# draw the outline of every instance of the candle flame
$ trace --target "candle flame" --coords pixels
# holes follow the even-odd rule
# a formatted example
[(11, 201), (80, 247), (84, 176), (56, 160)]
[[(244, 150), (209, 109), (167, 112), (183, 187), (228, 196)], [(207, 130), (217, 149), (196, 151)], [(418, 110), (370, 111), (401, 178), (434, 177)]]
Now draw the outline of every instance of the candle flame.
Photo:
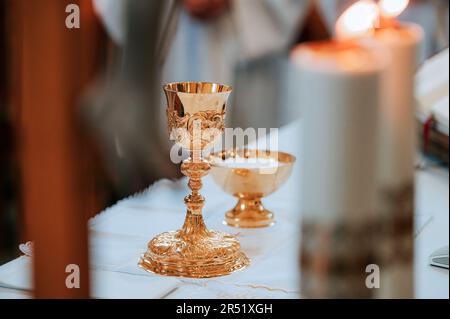
[(338, 38), (354, 38), (363, 36), (369, 34), (374, 31), (379, 19), (379, 14), (380, 14), (378, 5), (373, 0), (361, 0), (351, 6), (341, 15), (336, 24), (336, 34)]
[(387, 18), (394, 18), (400, 15), (407, 7), (409, 3), (409, 0), (380, 0), (379, 3), (379, 8), (381, 16)]

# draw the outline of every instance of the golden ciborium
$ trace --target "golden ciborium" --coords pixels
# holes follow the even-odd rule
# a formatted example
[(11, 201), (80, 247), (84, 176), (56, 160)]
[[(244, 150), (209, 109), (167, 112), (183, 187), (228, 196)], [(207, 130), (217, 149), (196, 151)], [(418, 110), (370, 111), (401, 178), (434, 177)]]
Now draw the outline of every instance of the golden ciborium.
[(296, 158), (291, 155), (286, 153), (266, 150), (254, 150), (243, 149), (239, 150), (233, 150), (223, 151), (211, 154), (208, 158), (212, 166), (211, 174), (214, 180), (225, 192), (236, 197), (238, 201), (234, 208), (225, 213), (225, 224), (233, 227), (244, 228), (258, 228), (272, 226), (275, 222), (274, 214), (264, 207), (261, 200), (276, 191), (279, 187), (285, 183), (291, 174)]
[(199, 193), (202, 186), (201, 178), (207, 175), (210, 169), (210, 164), (202, 158), (202, 151), (211, 146), (223, 134), (225, 111), (228, 98), (232, 91), (231, 87), (214, 83), (194, 82), (181, 82), (164, 85), (164, 89), (168, 103), (167, 110), (168, 125), (171, 137), (176, 143), (190, 151), (190, 157), (182, 163), (181, 168), (182, 173), (189, 178), (188, 185), (192, 192), (185, 199), (187, 213), (184, 224), (180, 230), (163, 233), (152, 239), (148, 244), (148, 250), (141, 257), (139, 265), (146, 270), (163, 275), (202, 278), (226, 275), (243, 268), (249, 264), (249, 260), (241, 250), (239, 241), (233, 236), (216, 231), (208, 230), (203, 222), (202, 211), (205, 200)]

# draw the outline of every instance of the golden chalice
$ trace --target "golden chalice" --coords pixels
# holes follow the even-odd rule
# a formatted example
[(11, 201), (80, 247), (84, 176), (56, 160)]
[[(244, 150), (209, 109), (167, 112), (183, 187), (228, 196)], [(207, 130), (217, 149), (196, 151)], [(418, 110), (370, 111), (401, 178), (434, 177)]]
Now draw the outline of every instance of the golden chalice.
[(287, 153), (262, 150), (233, 150), (214, 153), (208, 157), (212, 167), (211, 172), (214, 181), (226, 192), (238, 198), (236, 206), (225, 214), (225, 223), (230, 226), (242, 228), (256, 228), (272, 226), (275, 223), (274, 214), (266, 209), (261, 202), (262, 198), (272, 194), (290, 177), (295, 159), (295, 157)]
[(164, 89), (168, 103), (167, 110), (168, 125), (171, 137), (177, 143), (191, 152), (191, 156), (181, 164), (181, 172), (189, 178), (188, 185), (192, 192), (185, 199), (187, 213), (184, 224), (180, 230), (163, 233), (152, 239), (148, 244), (148, 250), (141, 257), (139, 265), (146, 270), (163, 275), (202, 278), (226, 275), (243, 268), (249, 264), (249, 260), (241, 250), (239, 241), (233, 236), (216, 231), (208, 230), (203, 222), (202, 211), (205, 200), (199, 193), (202, 186), (201, 178), (207, 175), (211, 167), (209, 163), (202, 158), (202, 151), (211, 146), (223, 134), (226, 103), (232, 91), (231, 87), (213, 83), (191, 82), (181, 82), (164, 85)]

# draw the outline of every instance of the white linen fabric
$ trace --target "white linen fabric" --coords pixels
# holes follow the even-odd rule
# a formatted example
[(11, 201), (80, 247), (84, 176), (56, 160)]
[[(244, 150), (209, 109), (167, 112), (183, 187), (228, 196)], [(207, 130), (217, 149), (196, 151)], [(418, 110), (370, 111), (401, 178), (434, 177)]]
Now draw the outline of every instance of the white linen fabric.
[[(279, 150), (294, 154), (298, 158), (291, 179), (275, 193), (264, 200), (265, 207), (275, 212), (277, 222), (273, 227), (262, 229), (237, 229), (223, 225), (223, 213), (235, 204), (236, 199), (224, 193), (209, 177), (205, 178), (202, 192), (206, 198), (204, 216), (208, 227), (234, 234), (240, 239), (242, 248), (251, 260), (251, 265), (247, 268), (228, 276), (206, 279), (193, 279), (166, 277), (148, 273), (139, 268), (137, 264), (139, 257), (146, 249), (147, 242), (154, 236), (161, 232), (178, 229), (182, 225), (185, 213), (183, 198), (188, 191), (186, 178), (177, 181), (161, 180), (141, 193), (121, 201), (92, 219), (89, 223), (92, 289), (92, 296), (99, 298), (300, 298), (301, 294), (298, 264), (298, 251), (300, 244), (300, 213), (297, 208), (300, 200), (299, 182), (301, 177), (300, 166), (301, 156), (298, 143), (300, 131), (300, 122), (295, 122), (279, 131)], [(417, 297), (425, 298), (429, 296), (448, 299), (448, 273), (440, 273), (426, 264), (426, 257), (437, 247), (448, 245), (448, 171), (432, 170), (428, 172), (419, 172), (416, 178), (417, 184), (416, 210), (420, 217), (416, 221), (416, 263)], [(32, 287), (31, 274), (31, 258), (24, 255), (0, 267), (0, 298), (27, 298)], [(440, 227), (437, 234), (432, 227)]]
[[(210, 279), (193, 279), (165, 277), (145, 272), (137, 264), (139, 257), (146, 249), (147, 242), (159, 233), (180, 228), (183, 222), (186, 209), (182, 198), (189, 193), (186, 178), (176, 181), (160, 180), (143, 192), (122, 200), (90, 220), (90, 254), (92, 285), (92, 295), (97, 298), (161, 298), (170, 294), (170, 298), (181, 297), (204, 298), (230, 297), (235, 298), (253, 297), (258, 298), (298, 298), (297, 257), (299, 233), (299, 214), (295, 209), (298, 195), (294, 181), (299, 179), (293, 178), (275, 194), (265, 201), (266, 207), (277, 213), (277, 223), (275, 227), (264, 229), (238, 229), (229, 227), (222, 224), (224, 212), (235, 204), (236, 199), (226, 194), (207, 176), (204, 180), (203, 194), (207, 200), (204, 212), (205, 221), (209, 228), (235, 234), (240, 239), (242, 248), (253, 262), (249, 268), (225, 277)], [(24, 255), (0, 268), (0, 287), (6, 287), (27, 290), (32, 290), (31, 269), (31, 258)], [(286, 128), (285, 132), (290, 135), (296, 135), (299, 130), (297, 123)], [(286, 143), (285, 150), (292, 152), (296, 147), (295, 139), (280, 138), (287, 143), (293, 143), (289, 148)], [(293, 174), (298, 174), (297, 164)]]

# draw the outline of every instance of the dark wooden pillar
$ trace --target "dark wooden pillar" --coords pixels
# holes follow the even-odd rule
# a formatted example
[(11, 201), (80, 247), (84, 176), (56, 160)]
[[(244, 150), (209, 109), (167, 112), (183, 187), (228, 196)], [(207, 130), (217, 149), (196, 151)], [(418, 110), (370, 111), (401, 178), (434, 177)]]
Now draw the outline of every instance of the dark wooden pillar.
[[(92, 214), (94, 203), (93, 168), (90, 151), (78, 122), (77, 109), (80, 95), (94, 75), (97, 64), (99, 37), (99, 25), (92, 9), (91, 0), (14, 0), (10, 2), (15, 32), (12, 49), (15, 60), (12, 72), (13, 91), (12, 102), (16, 109), (18, 146), (20, 160), (22, 209), (24, 213), (26, 238), (34, 241), (34, 295), (38, 298), (89, 298), (88, 246), (87, 217)], [(66, 29), (65, 21), (68, 14), (65, 10), (68, 4), (78, 4), (81, 10), (81, 29)], [(66, 267), (69, 263), (80, 267), (80, 289), (70, 289), (66, 287)]]

